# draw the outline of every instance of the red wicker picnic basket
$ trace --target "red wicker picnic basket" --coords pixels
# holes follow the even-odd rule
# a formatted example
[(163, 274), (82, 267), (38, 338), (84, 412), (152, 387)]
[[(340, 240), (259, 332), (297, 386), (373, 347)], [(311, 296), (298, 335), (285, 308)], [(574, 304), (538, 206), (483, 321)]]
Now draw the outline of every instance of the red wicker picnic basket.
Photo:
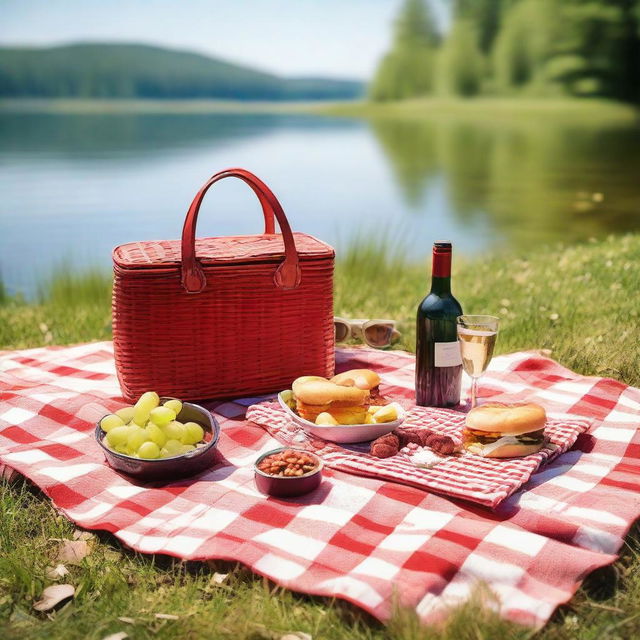
[[(113, 250), (114, 276), (112, 313), (116, 369), (125, 399), (134, 400), (147, 390), (187, 400), (248, 396), (285, 389), (298, 375), (332, 376), (334, 368), (333, 285), (334, 249), (309, 235), (292, 232), (281, 205), (268, 187), (253, 174), (242, 169), (229, 169), (213, 175), (196, 195), (186, 215), (181, 241), (147, 241), (120, 245)], [(195, 239), (197, 216), (205, 193), (215, 182), (227, 177), (241, 178), (254, 191), (262, 207), (265, 223), (264, 235)], [(274, 216), (282, 233), (275, 234)]]

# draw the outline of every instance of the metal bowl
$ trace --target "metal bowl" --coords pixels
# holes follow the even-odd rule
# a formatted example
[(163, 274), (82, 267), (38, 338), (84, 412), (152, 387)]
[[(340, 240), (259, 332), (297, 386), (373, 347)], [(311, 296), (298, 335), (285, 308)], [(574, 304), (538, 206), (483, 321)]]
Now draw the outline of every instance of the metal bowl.
[[(205, 445), (189, 452), (167, 458), (149, 459), (137, 458), (116, 452), (107, 447), (103, 441), (106, 434), (100, 426), (100, 420), (96, 426), (95, 436), (98, 443), (102, 448), (106, 459), (110, 466), (120, 472), (144, 481), (161, 480), (171, 481), (184, 477), (196, 474), (212, 466), (216, 456), (216, 446), (220, 432), (220, 427), (213, 415), (205, 408), (195, 404), (184, 402), (182, 408), (176, 419), (182, 422), (192, 421), (201, 425), (205, 432)], [(173, 398), (162, 397), (161, 403)]]
[[(311, 492), (320, 485), (322, 477), (323, 462), (318, 456), (308, 451), (291, 447), (281, 447), (262, 454), (256, 461), (254, 467), (256, 487), (263, 493), (278, 497), (290, 497), (297, 496)], [(315, 470), (300, 476), (275, 476), (267, 474), (258, 469), (258, 466), (263, 459), (268, 456), (285, 450), (300, 451), (313, 458), (318, 466)]]

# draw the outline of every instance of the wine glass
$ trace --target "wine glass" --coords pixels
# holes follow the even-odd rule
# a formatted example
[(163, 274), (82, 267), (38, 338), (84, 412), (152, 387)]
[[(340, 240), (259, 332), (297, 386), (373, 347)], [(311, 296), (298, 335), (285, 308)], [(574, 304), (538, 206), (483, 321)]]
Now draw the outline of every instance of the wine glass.
[(457, 318), (457, 332), (461, 353), (463, 369), (472, 379), (471, 390), (471, 409), (477, 405), (477, 397), (478, 379), (485, 372), (492, 357), (498, 331), (499, 318), (486, 315), (462, 315)]

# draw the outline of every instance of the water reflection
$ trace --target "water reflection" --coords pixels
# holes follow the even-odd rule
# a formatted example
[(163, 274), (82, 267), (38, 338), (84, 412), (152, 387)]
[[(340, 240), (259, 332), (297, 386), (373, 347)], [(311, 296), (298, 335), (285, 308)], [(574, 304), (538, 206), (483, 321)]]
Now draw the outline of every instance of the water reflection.
[(640, 166), (640, 129), (636, 127), (612, 126), (601, 128), (588, 123), (583, 125), (559, 122), (547, 117), (544, 122), (463, 122), (447, 119), (438, 121), (374, 120), (371, 127), (390, 162), (395, 180), (401, 185), (406, 205), (417, 215), (421, 214), (424, 200), (436, 176), (445, 175), (446, 192), (452, 213), (463, 225), (487, 216), (495, 230), (500, 230), (510, 243), (520, 246), (532, 241), (580, 240), (613, 232), (637, 230), (640, 226), (640, 187), (638, 183), (638, 170)]
[(157, 113), (129, 114), (125, 113), (72, 115), (62, 114), (0, 114), (0, 148), (3, 154), (10, 153), (14, 156), (41, 154), (76, 157), (81, 159), (105, 157), (114, 154), (128, 158), (137, 159), (149, 154), (199, 146), (218, 146), (263, 136), (282, 129), (292, 130), (329, 128), (333, 130), (357, 125), (355, 121), (334, 119), (330, 120), (302, 115), (256, 114), (169, 114)]
[[(187, 206), (202, 181), (214, 171), (229, 166), (245, 166), (263, 177), (280, 197), (294, 228), (320, 237), (338, 247), (355, 233), (401, 233), (409, 256), (423, 258), (434, 240), (450, 239), (462, 253), (479, 253), (502, 245), (527, 247), (556, 240), (570, 241), (640, 228), (640, 187), (637, 179), (640, 162), (640, 128), (632, 126), (580, 124), (547, 116), (539, 120), (474, 121), (445, 117), (429, 120), (363, 120), (287, 114), (158, 114), (0, 115), (0, 274), (9, 290), (33, 294), (36, 282), (62, 259), (80, 268), (95, 264), (108, 269), (112, 246), (139, 239), (178, 238)], [(235, 235), (259, 231), (259, 207), (244, 185), (222, 184), (205, 201), (198, 231), (201, 235)]]

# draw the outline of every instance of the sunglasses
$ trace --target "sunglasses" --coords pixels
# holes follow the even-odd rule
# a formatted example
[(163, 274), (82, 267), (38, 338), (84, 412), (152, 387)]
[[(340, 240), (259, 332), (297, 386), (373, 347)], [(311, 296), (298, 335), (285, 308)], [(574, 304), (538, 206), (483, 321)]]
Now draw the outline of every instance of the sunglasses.
[(384, 348), (389, 346), (400, 338), (401, 334), (395, 328), (396, 323), (394, 320), (382, 319), (347, 319), (334, 317), (334, 321), (335, 339), (337, 343), (345, 342), (351, 338), (361, 340), (369, 346), (376, 348)]

